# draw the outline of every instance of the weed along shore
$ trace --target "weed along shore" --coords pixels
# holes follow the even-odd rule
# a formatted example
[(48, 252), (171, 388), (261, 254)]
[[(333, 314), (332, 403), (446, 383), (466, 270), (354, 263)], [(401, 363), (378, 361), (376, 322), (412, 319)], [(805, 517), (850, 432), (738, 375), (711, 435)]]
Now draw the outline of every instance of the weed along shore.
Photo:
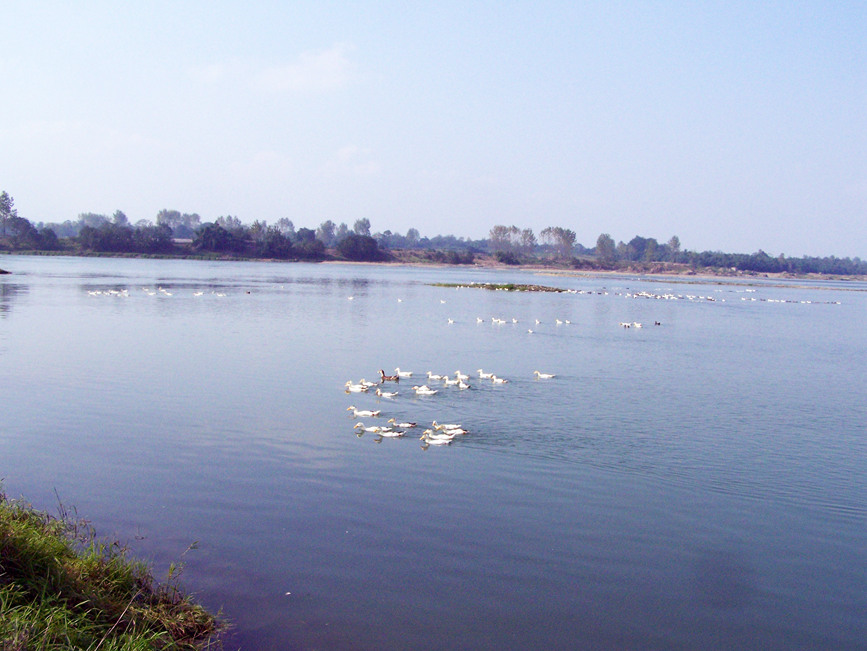
[(63, 512), (58, 518), (35, 510), (27, 503), (8, 499), (0, 492), (0, 648), (17, 650), (44, 649), (140, 650), (151, 649), (189, 651), (220, 647), (219, 637), (226, 625), (180, 591), (176, 576), (163, 585), (154, 580), (147, 565), (129, 558), (121, 544), (97, 541), (93, 529), (86, 522), (74, 520)]

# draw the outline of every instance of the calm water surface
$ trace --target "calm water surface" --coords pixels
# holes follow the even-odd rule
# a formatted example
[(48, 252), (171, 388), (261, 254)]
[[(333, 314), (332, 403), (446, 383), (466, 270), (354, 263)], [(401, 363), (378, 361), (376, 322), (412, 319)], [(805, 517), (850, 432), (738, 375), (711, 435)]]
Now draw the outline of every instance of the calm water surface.
[[(199, 548), (184, 555), (184, 582), (208, 608), (222, 609), (235, 627), (226, 647), (247, 649), (614, 648), (863, 648), (867, 633), (867, 334), (867, 284), (843, 283), (725, 285), (651, 278), (568, 278), (483, 270), (0, 256), (0, 315), (0, 471), (6, 492), (55, 511), (58, 495), (106, 535), (117, 535), (162, 573), (196, 540)], [(422, 449), (415, 429), (401, 440), (354, 434), (350, 404), (428, 426), (432, 420), (460, 423), (471, 432), (449, 447)], [(416, 373), (393, 400), (343, 392), (344, 384), (399, 367)], [(513, 281), (557, 285), (573, 293), (513, 293), (434, 287), (430, 282)], [(416, 398), (409, 387), (428, 371), (452, 375), (459, 369), (474, 376), (466, 392), (431, 381), (438, 395)], [(510, 379), (499, 387), (477, 378), (479, 367)], [(533, 370), (558, 374), (553, 380), (534, 380)]]

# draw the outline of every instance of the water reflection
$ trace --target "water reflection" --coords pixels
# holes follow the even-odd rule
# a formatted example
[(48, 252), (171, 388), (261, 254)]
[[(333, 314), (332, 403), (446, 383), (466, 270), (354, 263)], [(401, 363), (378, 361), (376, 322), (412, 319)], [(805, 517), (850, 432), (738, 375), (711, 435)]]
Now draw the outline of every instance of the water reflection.
[(12, 305), (19, 296), (28, 293), (28, 285), (0, 280), (0, 317), (5, 317), (11, 311)]

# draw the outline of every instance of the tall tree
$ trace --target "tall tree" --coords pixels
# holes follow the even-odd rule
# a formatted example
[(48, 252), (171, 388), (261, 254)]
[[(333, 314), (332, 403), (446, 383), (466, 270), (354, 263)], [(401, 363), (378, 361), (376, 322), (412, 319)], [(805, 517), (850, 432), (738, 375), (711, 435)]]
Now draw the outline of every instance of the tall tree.
[(220, 217), (214, 222), (229, 232), (240, 231), (243, 229), (243, 225), (240, 219), (234, 216), (229, 215)]
[(504, 225), (496, 225), (491, 228), (489, 235), (490, 239), (490, 248), (492, 252), (504, 252), (509, 251), (511, 247), (510, 232), (508, 227)]
[(129, 221), (125, 213), (120, 210), (116, 210), (112, 216), (112, 220), (115, 225), (122, 226), (129, 226)]
[(521, 231), (517, 226), (513, 225), (508, 228), (508, 235), (509, 239), (510, 249), (514, 251), (520, 248), (521, 236)]
[(12, 243), (15, 248), (32, 249), (39, 249), (41, 243), (38, 231), (27, 219), (15, 215), (7, 219), (6, 226), (6, 232)]
[(646, 241), (646, 245), (643, 257), (644, 261), (653, 261), (659, 259), (659, 252), (660, 248), (658, 243), (655, 238), (648, 238)]
[(357, 235), (370, 236), (370, 229), (371, 225), (369, 219), (363, 218), (358, 220), (354, 223), (353, 230)]
[(537, 242), (536, 237), (531, 228), (526, 228), (521, 231), (520, 242), (520, 247), (523, 253), (527, 255), (532, 254), (536, 248)]
[(557, 226), (558, 227), (547, 227), (542, 230), (540, 234), (545, 242), (553, 245), (559, 258), (571, 258), (573, 249), (577, 237), (573, 230)]
[(626, 245), (627, 259), (634, 261), (647, 260), (651, 260), (653, 255), (656, 250), (657, 246), (656, 240), (652, 238), (645, 238), (640, 236), (636, 236)]
[(183, 238), (190, 238), (194, 237), (197, 230), (201, 225), (201, 219), (199, 215), (195, 213), (191, 214), (183, 213), (183, 214), (176, 210), (169, 210), (163, 209), (157, 215), (156, 221), (157, 225), (167, 225), (173, 230), (174, 237)]
[(278, 219), (275, 225), (283, 235), (290, 238), (294, 237), (295, 233), (295, 228), (293, 222), (289, 219), (285, 217)]
[(17, 211), (14, 207), (14, 199), (4, 190), (0, 195), (0, 234), (5, 237), (7, 234), (7, 228), (8, 220), (17, 216)]
[(337, 248), (340, 254), (350, 260), (359, 261), (373, 261), (378, 259), (380, 255), (377, 242), (373, 237), (364, 235), (354, 234), (350, 234), (338, 244)]
[(335, 238), (335, 226), (334, 222), (330, 220), (326, 220), (320, 224), (316, 231), (316, 238), (322, 242), (327, 247), (333, 246)]
[(221, 225), (218, 223), (207, 224), (198, 231), (193, 243), (194, 250), (201, 250), (217, 252), (227, 251), (231, 249), (231, 245), (232, 237), (228, 230)]
[(612, 237), (608, 233), (603, 233), (598, 236), (596, 247), (596, 254), (601, 261), (610, 263), (616, 259), (616, 246)]
[(557, 237), (557, 246), (558, 252), (561, 258), (573, 258), (573, 250), (577, 237), (576, 233), (570, 229), (566, 229), (558, 227), (555, 230)]
[(266, 221), (255, 220), (249, 229), (250, 234), (253, 241), (256, 242), (264, 238), (264, 235), (267, 230), (267, 225)]
[(85, 226), (89, 226), (93, 228), (98, 228), (111, 222), (106, 215), (91, 213), (82, 213), (77, 217), (81, 227)]

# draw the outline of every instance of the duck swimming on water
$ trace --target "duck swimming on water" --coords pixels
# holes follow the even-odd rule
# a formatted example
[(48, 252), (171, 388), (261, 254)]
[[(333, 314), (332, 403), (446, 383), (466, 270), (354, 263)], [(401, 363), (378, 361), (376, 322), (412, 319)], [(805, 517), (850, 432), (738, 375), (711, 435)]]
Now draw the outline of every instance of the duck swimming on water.
[(393, 427), (404, 429), (414, 428), (418, 426), (416, 422), (402, 422), (398, 423), (395, 418), (392, 418), (387, 421), (391, 423)]
[(357, 409), (354, 405), (350, 405), (347, 409), (347, 411), (352, 411), (354, 417), (378, 417), (382, 410), (361, 410)]

